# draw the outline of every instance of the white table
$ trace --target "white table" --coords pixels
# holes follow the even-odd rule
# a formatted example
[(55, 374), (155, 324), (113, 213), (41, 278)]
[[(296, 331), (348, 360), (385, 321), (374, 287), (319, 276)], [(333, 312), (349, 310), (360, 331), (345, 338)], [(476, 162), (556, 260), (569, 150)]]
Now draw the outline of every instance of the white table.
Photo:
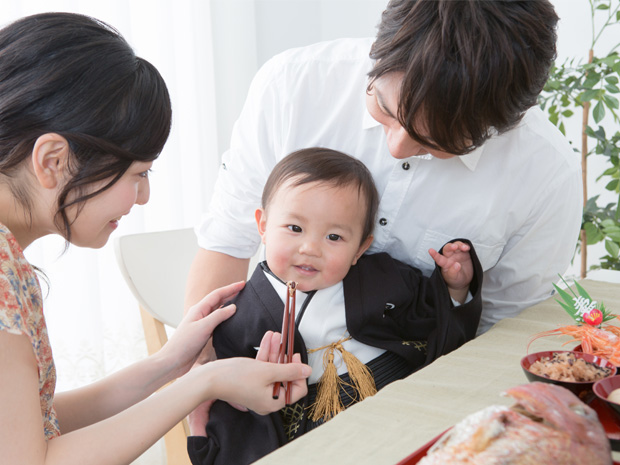
[[(520, 360), (527, 352), (528, 343), (534, 334), (561, 326), (571, 324), (571, 320), (553, 297), (526, 310), (519, 317), (502, 320), (486, 333), (403, 380), (392, 383), (373, 397), (351, 407), (327, 423), (258, 461), (259, 465), (276, 464), (284, 465), (303, 464), (355, 464), (394, 465), (466, 416), (491, 404), (512, 405), (512, 400), (499, 395), (508, 388), (528, 382), (520, 367)], [(580, 283), (596, 301), (603, 301), (607, 309), (620, 314), (620, 279), (612, 283), (619, 276), (620, 272), (603, 273), (607, 282), (588, 279)], [(548, 337), (534, 341), (528, 352), (561, 348), (565, 339)]]

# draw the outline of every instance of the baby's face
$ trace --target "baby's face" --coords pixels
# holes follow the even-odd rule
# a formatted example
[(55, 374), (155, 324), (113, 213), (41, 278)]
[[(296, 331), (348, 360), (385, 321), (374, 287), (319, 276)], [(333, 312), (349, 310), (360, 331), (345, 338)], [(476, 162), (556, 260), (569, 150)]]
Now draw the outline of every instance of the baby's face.
[(362, 243), (363, 225), (366, 214), (366, 201), (355, 186), (336, 187), (317, 182), (293, 186), (294, 179), (283, 184), (274, 195), (266, 212), (259, 209), (256, 215), (259, 231), (265, 245), (267, 262), (272, 272), (283, 281), (294, 281), (298, 283), (297, 289), (303, 291), (317, 290), (329, 287), (342, 280), (350, 268), (370, 245), (373, 238), (369, 238)]

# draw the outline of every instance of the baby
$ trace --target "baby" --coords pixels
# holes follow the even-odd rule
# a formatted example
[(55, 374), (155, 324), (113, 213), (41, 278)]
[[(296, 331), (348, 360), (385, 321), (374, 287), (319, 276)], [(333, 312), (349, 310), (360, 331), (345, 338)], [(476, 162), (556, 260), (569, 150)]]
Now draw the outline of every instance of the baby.
[(393, 259), (387, 253), (363, 254), (370, 248), (378, 203), (378, 194), (370, 174), (363, 163), (340, 152), (322, 148), (309, 148), (292, 153), (276, 164), (263, 190), (262, 205), (254, 214), (266, 256), (235, 301), (237, 313), (214, 331), (214, 345), (218, 358), (238, 356), (254, 357), (264, 333), (281, 329), (287, 281), (297, 282), (295, 350), (313, 368), (306, 397), (278, 412), (265, 417), (236, 409), (223, 402), (216, 402), (212, 407), (205, 437), (189, 437), (188, 448), (193, 464), (228, 463), (250, 463), (326, 421), (341, 410), (375, 392), (391, 382), (402, 378), (474, 337), (480, 319), (482, 270), (471, 244), (465, 240), (456, 240), (444, 245), (440, 252), (429, 250), (437, 268), (430, 278), (423, 276), (420, 270)]

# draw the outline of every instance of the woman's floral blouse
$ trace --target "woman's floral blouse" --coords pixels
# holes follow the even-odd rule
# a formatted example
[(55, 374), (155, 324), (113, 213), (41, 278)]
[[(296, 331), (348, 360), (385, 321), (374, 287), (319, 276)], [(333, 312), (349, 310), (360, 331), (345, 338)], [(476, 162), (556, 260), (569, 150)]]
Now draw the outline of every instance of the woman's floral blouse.
[(46, 438), (50, 439), (60, 434), (58, 423), (53, 405), (54, 394), (56, 382), (56, 372), (42, 308), (41, 292), (39, 282), (33, 268), (26, 259), (21, 248), (12, 234), (4, 225), (0, 224), (0, 331), (6, 331), (12, 334), (27, 336), (31, 342), (38, 367), (39, 377), (39, 392), (43, 426)]

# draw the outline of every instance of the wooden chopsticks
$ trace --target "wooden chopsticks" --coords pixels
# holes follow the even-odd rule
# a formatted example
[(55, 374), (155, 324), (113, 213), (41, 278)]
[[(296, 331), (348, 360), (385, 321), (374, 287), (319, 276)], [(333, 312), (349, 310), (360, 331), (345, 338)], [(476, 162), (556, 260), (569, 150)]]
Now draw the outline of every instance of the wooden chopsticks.
[[(281, 335), (281, 339), (278, 356), (278, 363), (290, 363), (294, 352), (295, 322), (295, 311), (296, 283), (290, 280), (287, 285), (285, 300), (285, 307), (284, 311)], [(286, 405), (291, 404), (291, 382), (287, 380), (285, 388), (286, 397), (285, 398)], [(278, 399), (280, 384), (282, 384), (278, 382), (274, 384), (273, 395), (273, 399)]]

